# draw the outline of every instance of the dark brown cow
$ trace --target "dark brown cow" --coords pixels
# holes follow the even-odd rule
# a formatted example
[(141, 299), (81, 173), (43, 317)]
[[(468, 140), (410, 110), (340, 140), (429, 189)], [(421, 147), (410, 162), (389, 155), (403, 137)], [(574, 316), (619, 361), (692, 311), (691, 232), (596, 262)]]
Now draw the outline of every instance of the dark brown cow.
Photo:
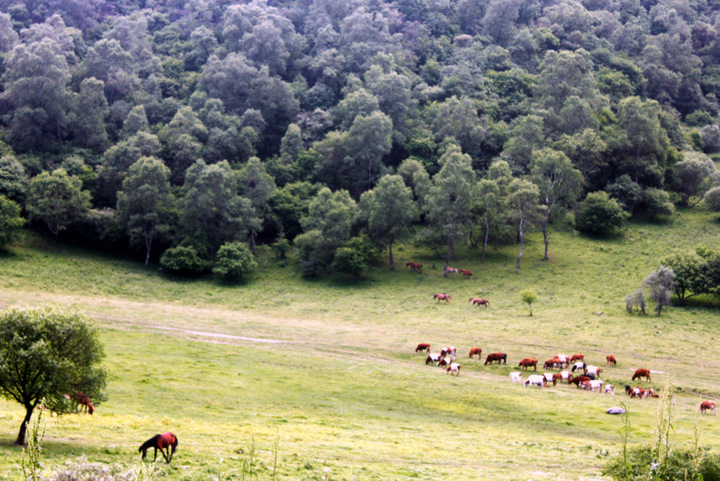
[(487, 356), (485, 363), (483, 364), (486, 365), (489, 363), (496, 362), (499, 364), (502, 363), (502, 364), (506, 364), (507, 355), (504, 353), (492, 353)]
[(479, 360), (481, 358), (482, 350), (480, 347), (472, 347), (469, 352), (469, 357), (471, 358), (474, 356), (472, 355), (477, 355)]
[(607, 365), (613, 364), (615, 366), (617, 363), (616, 358), (613, 356), (615, 355), (607, 355), (606, 357)]
[(529, 369), (530, 367), (534, 367), (534, 371), (538, 370), (537, 369), (537, 364), (538, 360), (534, 358), (524, 358), (519, 362), (519, 366), (523, 369)]
[(651, 375), (650, 377), (651, 371), (648, 369), (637, 369), (632, 377), (633, 381), (640, 378), (645, 377), (647, 382), (651, 382)]

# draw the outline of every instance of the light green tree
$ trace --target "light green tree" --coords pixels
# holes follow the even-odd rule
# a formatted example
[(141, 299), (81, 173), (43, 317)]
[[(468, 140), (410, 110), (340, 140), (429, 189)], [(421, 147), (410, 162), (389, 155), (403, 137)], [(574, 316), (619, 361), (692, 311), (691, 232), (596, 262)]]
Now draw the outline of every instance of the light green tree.
[(44, 223), (55, 237), (70, 224), (78, 219), (89, 210), (91, 196), (89, 192), (82, 190), (82, 181), (78, 178), (69, 176), (64, 169), (56, 169), (52, 173), (44, 172), (31, 180), (29, 185), (26, 208), (31, 220), (38, 220)]
[(532, 310), (532, 305), (538, 298), (538, 296), (534, 289), (527, 289), (520, 292), (520, 297), (523, 303), (528, 304), (530, 311), (529, 315), (531, 316), (533, 315)]

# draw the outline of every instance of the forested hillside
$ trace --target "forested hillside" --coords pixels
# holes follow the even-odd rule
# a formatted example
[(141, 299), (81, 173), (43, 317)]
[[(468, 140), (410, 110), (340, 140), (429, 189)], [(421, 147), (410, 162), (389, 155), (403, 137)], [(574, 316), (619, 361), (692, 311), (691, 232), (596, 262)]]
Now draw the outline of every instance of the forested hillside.
[[(653, 220), (673, 216), (676, 205), (720, 209), (720, 191), (715, 163), (720, 152), (720, 2), (716, 0), (396, 0), (237, 1), (217, 0), (0, 0), (1, 144), (0, 205), (4, 243), (25, 218), (31, 226), (55, 237), (120, 252), (132, 252), (147, 263), (162, 256), (161, 265), (181, 274), (215, 271), (233, 278), (252, 268), (248, 251), (263, 243), (276, 245), (281, 255), (293, 244), (299, 249), (303, 272), (310, 274), (335, 270), (361, 274), (376, 246), (384, 248), (392, 266), (392, 244), (411, 230), (417, 241), (451, 257), (458, 242), (481, 246), (522, 242), (526, 233), (558, 221), (594, 235), (613, 233), (630, 214)], [(546, 237), (545, 256), (552, 256), (552, 242)]]

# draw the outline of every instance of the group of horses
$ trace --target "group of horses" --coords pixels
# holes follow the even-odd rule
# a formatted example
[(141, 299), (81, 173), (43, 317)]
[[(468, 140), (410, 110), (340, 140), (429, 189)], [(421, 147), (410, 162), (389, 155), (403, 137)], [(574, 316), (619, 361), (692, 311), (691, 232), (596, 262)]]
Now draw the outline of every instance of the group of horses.
[[(473, 275), (471, 271), (464, 269), (460, 269), (452, 267), (445, 267), (445, 275), (452, 274), (457, 277), (458, 273), (462, 275), (464, 279), (471, 280)], [(410, 267), (411, 272), (421, 274), (423, 265), (417, 262), (407, 262), (405, 266), (406, 268)]]
[[(614, 395), (614, 386), (605, 384), (600, 378), (602, 367), (585, 364), (585, 354), (577, 353), (572, 356), (560, 354), (544, 362), (543, 368), (553, 370), (557, 368), (562, 369), (570, 369), (570, 365), (574, 364), (571, 371), (565, 370), (559, 373), (546, 373), (542, 375), (531, 375), (525, 382), (525, 386), (547, 387), (549, 383), (555, 384), (564, 381), (577, 387), (592, 391), (603, 392)], [(426, 364), (434, 363), (439, 366), (446, 368), (446, 373), (454, 372), (459, 375), (460, 365), (455, 362), (457, 350), (454, 346), (443, 348), (439, 354), (430, 353), (431, 343), (419, 343), (415, 349), (416, 353), (420, 352), (427, 353)], [(648, 397), (659, 397), (652, 388), (648, 389), (626, 385), (624, 390), (632, 398), (644, 399)], [(507, 364), (507, 354), (502, 352), (495, 352), (487, 355), (484, 366), (496, 362), (500, 364)], [(649, 369), (640, 368), (634, 371), (631, 381), (644, 379), (646, 383), (651, 381), (651, 373)], [(523, 370), (532, 368), (537, 371), (538, 358), (523, 358), (517, 365)], [(715, 414), (716, 404), (712, 401), (702, 401), (698, 409), (700, 413), (711, 412)], [(470, 347), (468, 358), (472, 359), (476, 355), (480, 361), (482, 354), (482, 347)], [(617, 366), (617, 358), (613, 355), (606, 355), (606, 366)], [(510, 377), (513, 382), (522, 382), (522, 372), (511, 372)], [(577, 370), (581, 371), (574, 378), (573, 375)]]

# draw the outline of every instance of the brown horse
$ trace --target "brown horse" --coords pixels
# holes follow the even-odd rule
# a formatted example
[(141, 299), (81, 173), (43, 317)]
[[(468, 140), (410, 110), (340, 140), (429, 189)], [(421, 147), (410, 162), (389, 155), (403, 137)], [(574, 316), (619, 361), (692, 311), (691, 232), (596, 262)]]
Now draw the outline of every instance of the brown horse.
[(411, 272), (422, 273), (422, 269), (423, 265), (421, 263), (413, 262), (407, 262), (405, 267), (409, 267), (411, 268)]
[(464, 279), (466, 279), (471, 280), (473, 275), (471, 271), (463, 269), (459, 269), (459, 273), (461, 273)]
[(89, 396), (79, 391), (72, 396), (72, 397), (77, 403), (80, 408), (80, 412), (86, 412), (91, 415), (94, 413), (94, 407)]
[(443, 300), (447, 303), (453, 298), (448, 294), (441, 293), (437, 293), (435, 294), (434, 294), (433, 298), (438, 300), (438, 304), (441, 300)]
[(470, 301), (473, 305), (479, 306), (483, 306), (487, 308), (489, 305), (489, 300), (476, 298), (471, 298)]
[[(138, 450), (142, 455), (143, 460), (146, 458), (147, 450), (154, 447), (154, 457), (153, 462), (156, 461), (158, 448), (168, 464), (170, 463), (178, 444), (178, 439), (172, 432), (168, 432), (161, 434), (157, 434), (143, 443)], [(167, 455), (165, 449), (167, 449)]]

